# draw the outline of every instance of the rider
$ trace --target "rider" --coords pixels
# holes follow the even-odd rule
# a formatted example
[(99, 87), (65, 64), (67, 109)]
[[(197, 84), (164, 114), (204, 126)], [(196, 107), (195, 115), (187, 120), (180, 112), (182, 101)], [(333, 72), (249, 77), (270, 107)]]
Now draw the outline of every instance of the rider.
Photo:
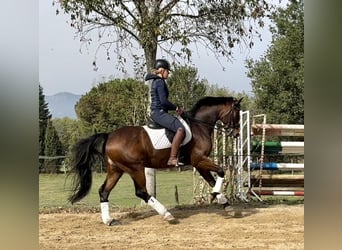
[(167, 128), (175, 133), (175, 135), (172, 142), (170, 156), (167, 165), (172, 166), (177, 166), (183, 164), (179, 162), (177, 157), (180, 146), (182, 142), (185, 137), (185, 128), (181, 122), (177, 118), (167, 112), (170, 110), (176, 110), (177, 114), (180, 115), (185, 111), (182, 108), (177, 106), (168, 100), (169, 95), (169, 91), (166, 82), (170, 72), (170, 64), (167, 60), (161, 59), (157, 59), (154, 64), (151, 74), (147, 74), (144, 80), (152, 80), (151, 91), (151, 118), (157, 123), (163, 127)]

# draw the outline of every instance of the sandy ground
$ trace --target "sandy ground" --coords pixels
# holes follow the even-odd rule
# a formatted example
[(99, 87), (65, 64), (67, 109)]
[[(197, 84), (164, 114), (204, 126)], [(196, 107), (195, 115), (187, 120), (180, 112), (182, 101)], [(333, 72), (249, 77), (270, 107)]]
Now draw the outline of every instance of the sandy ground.
[(170, 224), (164, 220), (153, 210), (143, 210), (116, 212), (111, 213), (114, 218), (120, 219), (121, 225), (112, 227), (102, 224), (99, 212), (91, 213), (87, 212), (77, 213), (64, 212), (43, 214), (39, 214), (39, 243), (40, 249), (157, 249), (279, 249), (304, 249), (304, 204), (298, 205), (279, 205), (264, 207), (233, 206), (233, 209), (227, 211), (220, 207), (215, 205), (183, 208), (174, 208), (169, 210), (178, 220), (178, 224)]

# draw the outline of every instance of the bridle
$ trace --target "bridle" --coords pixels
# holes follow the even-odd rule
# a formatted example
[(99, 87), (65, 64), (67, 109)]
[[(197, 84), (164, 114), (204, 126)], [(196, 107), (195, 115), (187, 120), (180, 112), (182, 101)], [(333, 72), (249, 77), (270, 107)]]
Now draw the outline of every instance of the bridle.
[(231, 135), (233, 133), (234, 129), (239, 129), (240, 127), (239, 123), (236, 123), (234, 117), (234, 111), (240, 111), (240, 105), (235, 105), (236, 100), (235, 99), (231, 106), (230, 110), (223, 114), (222, 117), (228, 116), (228, 122), (229, 126), (227, 126), (221, 125), (228, 135)]

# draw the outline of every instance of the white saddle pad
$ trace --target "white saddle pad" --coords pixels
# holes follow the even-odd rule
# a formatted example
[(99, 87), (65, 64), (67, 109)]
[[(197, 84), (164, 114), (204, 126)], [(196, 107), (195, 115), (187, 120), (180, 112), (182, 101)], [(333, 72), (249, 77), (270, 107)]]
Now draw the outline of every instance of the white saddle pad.
[[(165, 132), (166, 128), (158, 129), (152, 129), (150, 128), (146, 125), (143, 126), (149, 136), (152, 143), (155, 149), (161, 149), (170, 148), (171, 144), (168, 139)], [(192, 134), (189, 126), (180, 116), (176, 116), (184, 126), (185, 128), (186, 135), (181, 145), (182, 146), (186, 144), (191, 140), (192, 136)]]

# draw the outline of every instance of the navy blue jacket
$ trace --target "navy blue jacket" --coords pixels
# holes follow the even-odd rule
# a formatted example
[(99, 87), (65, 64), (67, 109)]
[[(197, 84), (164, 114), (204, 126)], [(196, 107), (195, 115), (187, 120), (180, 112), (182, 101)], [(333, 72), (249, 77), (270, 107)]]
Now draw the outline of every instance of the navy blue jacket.
[(167, 86), (165, 80), (158, 76), (158, 75), (153, 74), (149, 74), (145, 77), (145, 81), (150, 80), (154, 80), (152, 81), (151, 90), (151, 111), (157, 110), (161, 110), (161, 109), (167, 112), (167, 111), (172, 110), (176, 110), (177, 106), (169, 101), (168, 99), (169, 95), (169, 91)]

